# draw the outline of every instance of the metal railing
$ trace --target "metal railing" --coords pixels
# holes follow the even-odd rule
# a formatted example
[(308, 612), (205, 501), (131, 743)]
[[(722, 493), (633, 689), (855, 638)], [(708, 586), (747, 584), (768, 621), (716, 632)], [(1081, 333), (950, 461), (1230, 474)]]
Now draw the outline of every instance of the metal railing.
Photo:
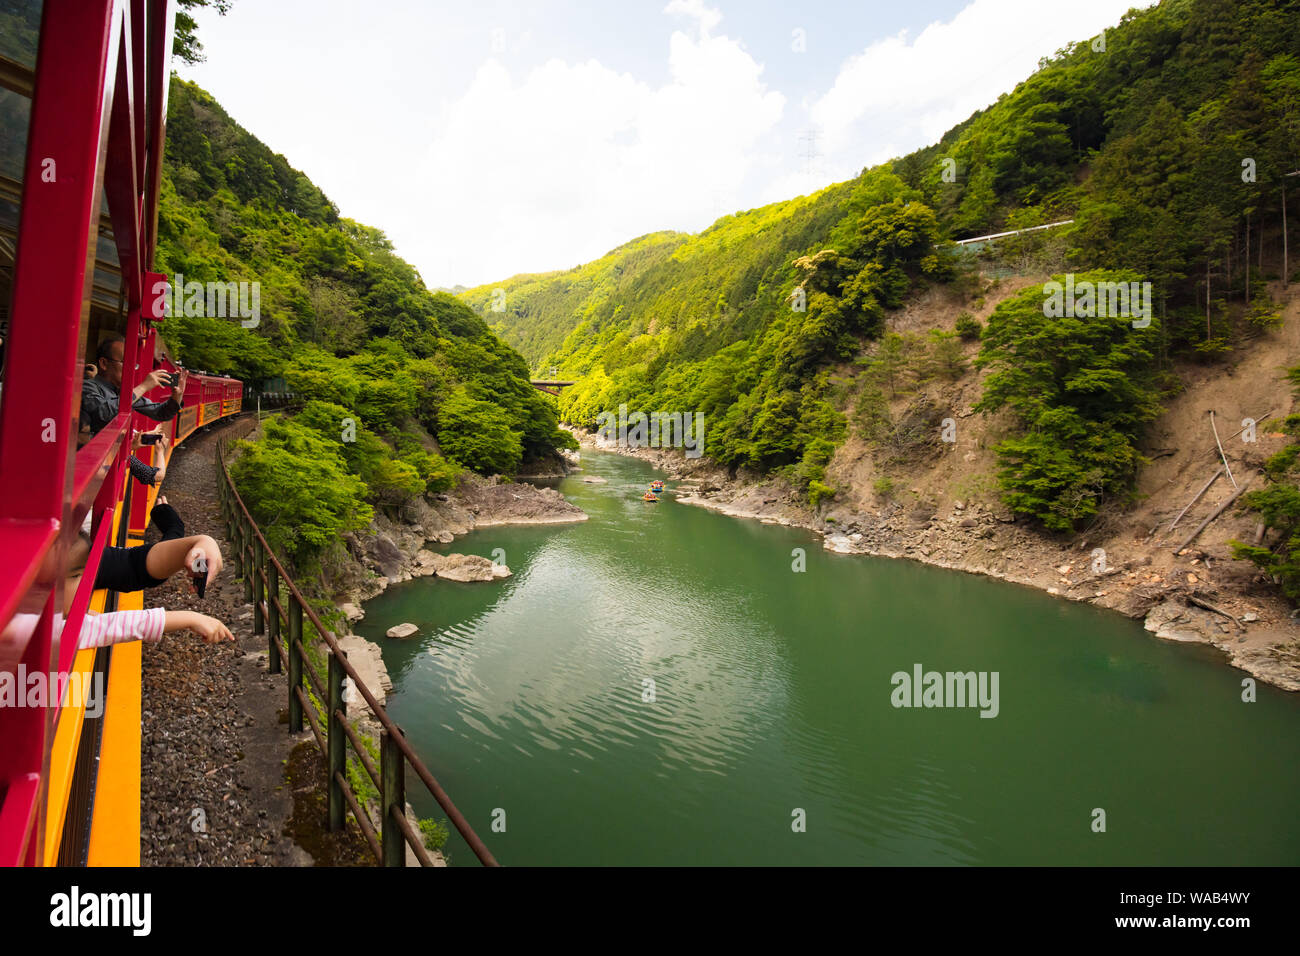
[[(295, 734), (303, 731), (304, 717), (328, 763), (328, 821), (331, 832), (346, 827), (346, 811), (350, 809), (372, 853), (383, 866), (405, 866), (405, 846), (410, 847), (423, 867), (434, 865), (424, 843), (406, 817), (406, 768), (410, 767), (484, 866), (500, 865), (408, 743), (402, 730), (393, 722), (348, 661), (347, 656), (274, 555), (237, 492), (226, 465), (227, 439), (219, 440), (217, 446), (220, 502), (239, 576), (244, 582), (244, 599), (253, 605), (255, 634), (267, 634), (270, 672), (288, 671), (289, 731)], [(342, 686), (347, 675), (381, 727), (379, 770), (348, 721)], [(350, 744), (362, 768), (378, 790), (381, 819), (377, 829), (347, 779), (347, 748)], [(328, 673), (324, 684), (306, 653), (302, 635), (304, 614), (320, 636), (328, 652)], [(327, 702), (326, 727), (322, 728), (304, 676), (318, 699)], [(282, 627), (288, 631), (282, 643)]]

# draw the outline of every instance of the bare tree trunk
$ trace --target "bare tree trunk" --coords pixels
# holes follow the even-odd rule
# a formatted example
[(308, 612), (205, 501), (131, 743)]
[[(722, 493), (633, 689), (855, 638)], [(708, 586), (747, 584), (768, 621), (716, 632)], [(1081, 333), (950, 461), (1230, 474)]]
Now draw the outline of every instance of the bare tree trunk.
[(1190, 546), (1205, 528), (1231, 506), (1250, 486), (1254, 479), (1253, 475), (1197, 527), (1195, 531), (1178, 547), (1174, 549), (1174, 554), (1178, 554)]
[(1205, 484), (1175, 518), (1167, 530), (1172, 531), (1187, 512), (1205, 493), (1223, 472), (1223, 468), (1219, 468), (1215, 472)]
[(1210, 413), (1210, 419), (1217, 447), (1226, 473), (1234, 488), (1238, 487), (1237, 483), (1233, 477), (1225, 454), (1217, 432), (1217, 427), (1215, 424), (1214, 412), (1211, 408)]
[(1282, 191), (1282, 217), (1283, 239), (1283, 289), (1287, 288), (1289, 280), (1289, 260), (1287, 226), (1287, 219), (1286, 196), (1285, 184), (1283, 184)]
[(1245, 298), (1248, 309), (1250, 304), (1250, 258), (1249, 254), (1250, 248), (1250, 217), (1247, 213), (1246, 222), (1245, 259)]
[(1206, 318), (1207, 344), (1211, 338), (1211, 316), (1210, 312), (1211, 292), (1210, 260), (1207, 257), (1206, 282)]

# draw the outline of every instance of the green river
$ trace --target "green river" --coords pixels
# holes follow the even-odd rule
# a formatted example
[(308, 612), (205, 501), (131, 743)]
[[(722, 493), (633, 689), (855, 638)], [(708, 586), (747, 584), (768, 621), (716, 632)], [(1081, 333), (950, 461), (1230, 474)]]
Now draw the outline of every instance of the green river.
[[(501, 582), (462, 584), (427, 577), (394, 587), (370, 602), (356, 631), (381, 643), (394, 686), (388, 710), (475, 829), (505, 865), (626, 864), (1297, 864), (1300, 860), (1300, 697), (1259, 684), (1257, 702), (1242, 702), (1242, 673), (1209, 648), (1159, 642), (1131, 619), (1002, 582), (902, 561), (830, 554), (810, 532), (733, 518), (674, 502), (644, 503), (638, 496), (659, 473), (639, 460), (583, 449), (583, 471), (555, 485), (591, 517), (581, 524), (500, 527), (478, 531), (441, 550), (490, 556), (500, 548), (514, 576)], [(894, 673), (981, 671), (997, 677), (997, 714), (985, 719), (979, 707), (894, 707)], [(444, 816), (410, 772), (407, 795), (420, 816)], [(447, 846), (453, 865), (475, 862), (454, 830)], [(410, 640), (387, 639), (385, 629), (408, 620), (421, 628)], [(794, 572), (796, 548), (806, 552), (806, 571)], [(1097, 808), (1105, 812), (1105, 832), (1094, 832)]]

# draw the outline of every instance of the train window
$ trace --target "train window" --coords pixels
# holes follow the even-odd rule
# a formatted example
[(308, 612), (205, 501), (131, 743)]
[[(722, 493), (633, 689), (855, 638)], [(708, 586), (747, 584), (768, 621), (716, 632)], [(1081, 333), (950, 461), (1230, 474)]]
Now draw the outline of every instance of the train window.
[[(9, 337), (9, 324), (20, 205), (28, 128), (30, 120), (30, 100), (22, 89), (25, 85), (30, 92), (30, 74), (18, 62), (12, 69), (6, 68), (0, 81), (7, 88), (0, 88), (0, 381), (3, 381), (7, 349), (5, 345)], [(16, 14), (4, 13), (0, 15), (0, 32), (6, 35), (3, 59), (11, 59), (6, 48), (10, 43), (4, 23)], [(39, 23), (39, 10), (35, 18)]]
[(40, 23), (43, 4), (42, 0), (9, 0), (0, 6), (0, 56), (31, 71), (35, 68)]

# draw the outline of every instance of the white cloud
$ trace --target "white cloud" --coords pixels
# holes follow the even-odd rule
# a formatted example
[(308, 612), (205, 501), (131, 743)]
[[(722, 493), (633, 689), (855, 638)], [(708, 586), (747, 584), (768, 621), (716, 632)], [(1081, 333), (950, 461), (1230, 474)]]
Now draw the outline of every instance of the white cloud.
[(721, 12), (715, 8), (705, 6), (702, 0), (671, 0), (663, 12), (670, 14), (680, 14), (695, 19), (699, 27), (701, 36), (706, 37), (718, 26), (722, 18)]
[(664, 228), (699, 229), (738, 202), (740, 184), (754, 164), (763, 161), (756, 144), (781, 121), (786, 97), (765, 87), (761, 66), (734, 40), (709, 35), (721, 17), (698, 0), (672, 0), (667, 11), (689, 14), (699, 26), (696, 37), (676, 30), (669, 39), (669, 80), (657, 88), (592, 60), (572, 64), (554, 59), (518, 78), (496, 57), (482, 63), (465, 95), (444, 108), (418, 182), (410, 217), (390, 230), (401, 251), (419, 266), (429, 285), (485, 282), (523, 270), (533, 271), (574, 266), (640, 234)]
[(1038, 0), (974, 0), (949, 22), (930, 24), (912, 41), (905, 32), (876, 42), (844, 63), (832, 87), (808, 109), (810, 121), (821, 133), (824, 152), (835, 179), (847, 178), (863, 168), (937, 141), (948, 129), (1012, 89), (1035, 70), (1039, 59), (1069, 44), (1095, 35), (1115, 24), (1130, 7), (1143, 5), (1143, 0), (1056, 0), (1050, 5)]

